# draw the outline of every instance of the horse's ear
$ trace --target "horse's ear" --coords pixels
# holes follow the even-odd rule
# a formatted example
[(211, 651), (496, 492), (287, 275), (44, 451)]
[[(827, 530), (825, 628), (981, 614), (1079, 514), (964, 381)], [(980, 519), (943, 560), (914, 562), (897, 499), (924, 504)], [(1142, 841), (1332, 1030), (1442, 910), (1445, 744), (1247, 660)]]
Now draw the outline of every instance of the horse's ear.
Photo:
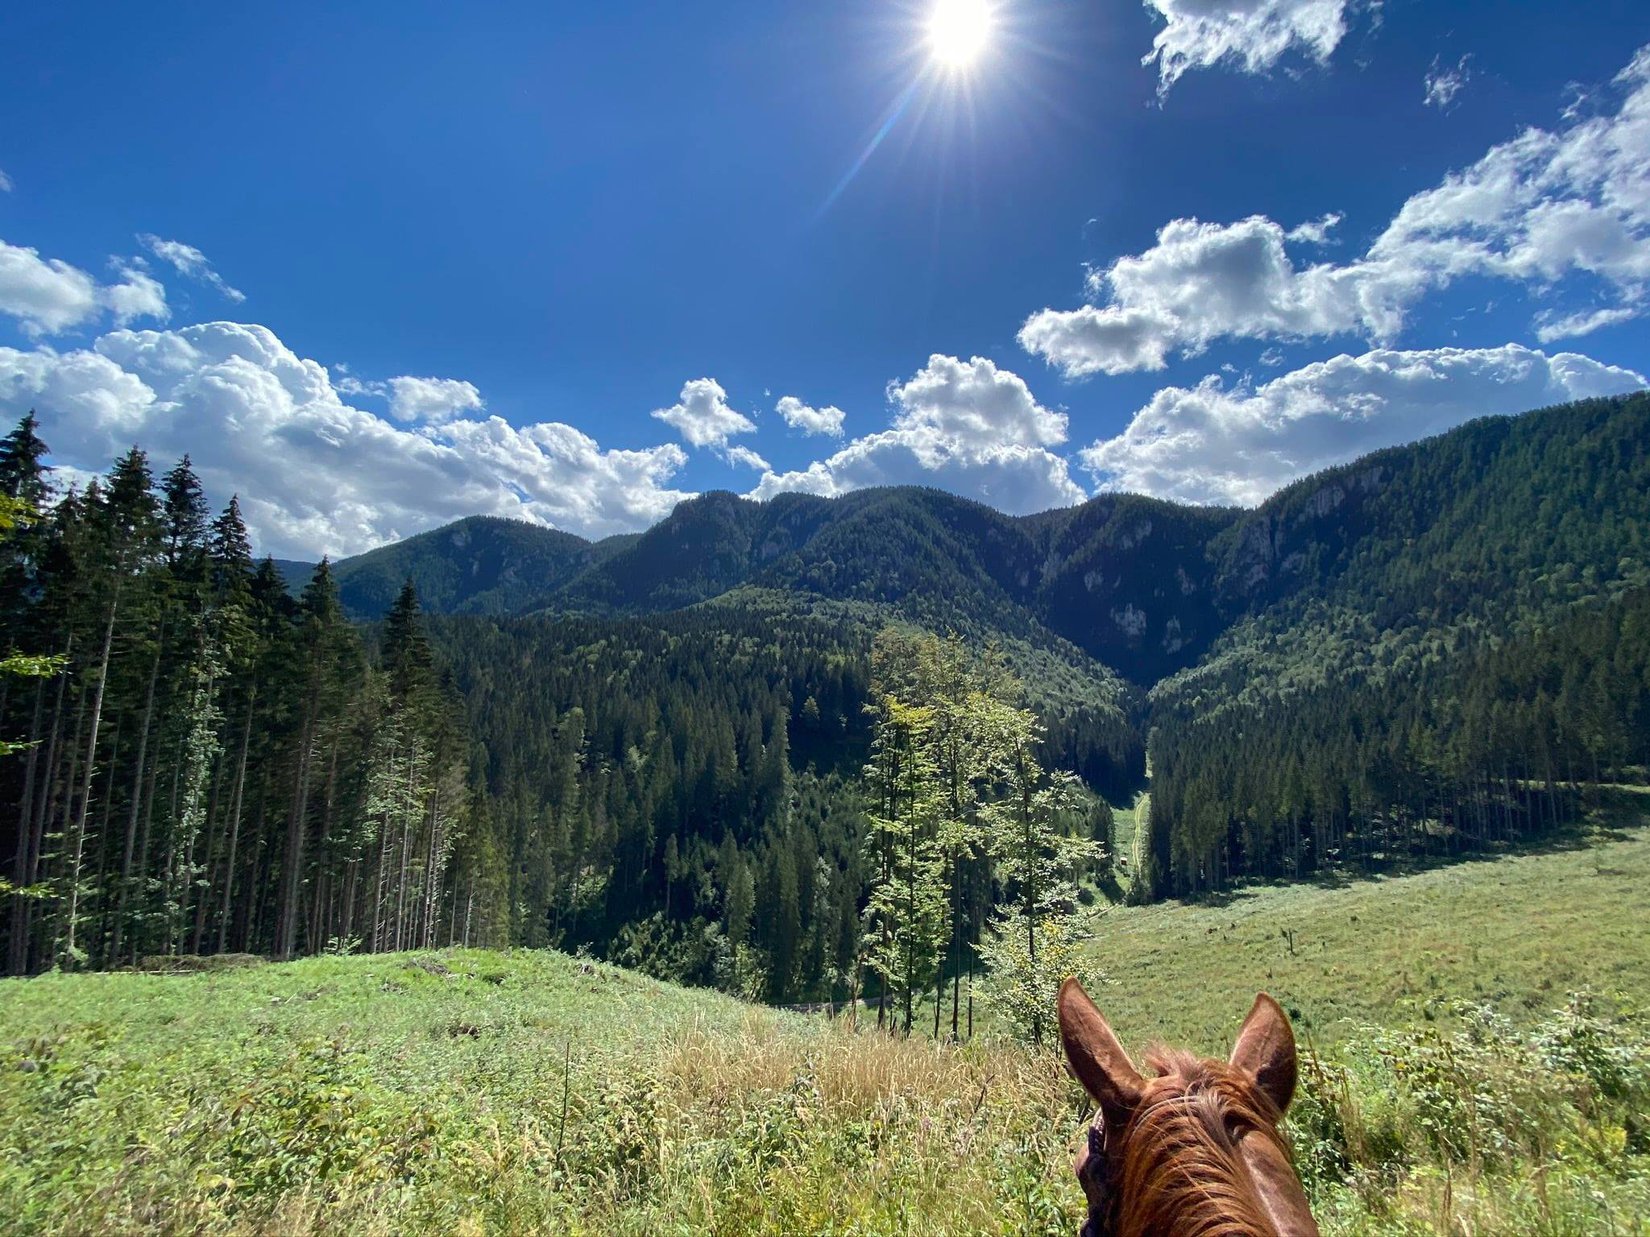
[(1058, 1018), (1064, 1051), (1072, 1069), (1091, 1097), (1099, 1103), (1108, 1120), (1117, 1123), (1125, 1123), (1138, 1104), (1145, 1084), (1110, 1026), (1076, 979), (1068, 977), (1062, 986), (1058, 1001)]
[(1273, 1101), (1280, 1113), (1287, 1110), (1296, 1088), (1298, 1071), (1296, 1044), (1289, 1018), (1278, 1002), (1264, 992), (1257, 997), (1240, 1031), (1230, 1059), (1232, 1065), (1252, 1075), (1263, 1092)]

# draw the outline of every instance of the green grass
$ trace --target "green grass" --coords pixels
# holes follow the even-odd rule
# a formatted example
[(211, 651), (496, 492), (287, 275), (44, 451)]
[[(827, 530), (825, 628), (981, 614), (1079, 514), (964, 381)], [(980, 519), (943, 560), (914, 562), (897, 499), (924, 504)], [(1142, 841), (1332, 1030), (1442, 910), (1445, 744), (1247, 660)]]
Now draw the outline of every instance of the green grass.
[[(549, 953), (446, 953), (300, 961), (197, 973), (56, 976), (0, 982), (0, 1229), (8, 1232), (757, 1233), (1073, 1233), (1082, 1204), (1068, 1167), (1087, 1105), (1051, 1055), (985, 1041), (957, 1048), (883, 1038)], [(1105, 918), (1094, 948), (1114, 982), (1095, 994), (1131, 1047), (1155, 1037), (1221, 1053), (1258, 987), (1278, 993), (1322, 1053), (1291, 1116), (1299, 1166), (1328, 1235), (1650, 1233), (1650, 1153), (1629, 1114), (1650, 1099), (1650, 1040), (1617, 1003), (1562, 1009), (1568, 990), (1584, 986), (1641, 1000), (1650, 992), (1650, 830), (1595, 834), (1577, 846), (1336, 887), (1262, 887), (1215, 905), (1120, 908)]]
[(1097, 964), (1114, 982), (1095, 995), (1127, 1044), (1138, 1045), (1155, 1036), (1212, 1052), (1220, 1047), (1259, 989), (1269, 991), (1287, 1006), (1301, 1035), (1326, 1048), (1368, 1025), (1411, 1025), (1450, 999), (1488, 1002), (1521, 1024), (1550, 1009), (1571, 989), (1650, 997), (1650, 829), (1636, 829), (1570, 842), (1564, 848), (1453, 864), (1410, 875), (1355, 881), (1341, 887), (1288, 885), (1243, 889), (1221, 904), (1169, 903), (1111, 910), (1100, 920), (1093, 952)]
[(1140, 792), (1129, 806), (1121, 807), (1113, 805), (1114, 823), (1114, 843), (1117, 855), (1127, 862), (1122, 878), (1125, 885), (1130, 884), (1141, 866), (1150, 799), (1148, 792)]
[(5, 1232), (243, 1231), (300, 1232), (838, 1233), (1059, 1231), (1077, 1198), (1065, 1150), (1078, 1121), (1070, 1087), (1051, 1061), (1000, 1048), (947, 1049), (864, 1034), (548, 953), (455, 953), (324, 959), (198, 974), (53, 976), (0, 983), (0, 1214)]

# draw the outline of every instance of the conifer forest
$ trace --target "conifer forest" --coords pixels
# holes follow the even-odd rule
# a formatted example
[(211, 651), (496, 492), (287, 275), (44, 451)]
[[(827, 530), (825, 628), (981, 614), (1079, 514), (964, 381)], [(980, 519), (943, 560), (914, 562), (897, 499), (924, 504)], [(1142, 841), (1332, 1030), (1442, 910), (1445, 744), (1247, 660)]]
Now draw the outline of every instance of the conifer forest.
[(1021, 519), (930, 490), (882, 489), (830, 500), (790, 494), (761, 505), (720, 493), (689, 501), (649, 533), (594, 543), (509, 521), (472, 520), (337, 563), (300, 564), (256, 557), (236, 496), (214, 507), (189, 464), (129, 450), (84, 485), (60, 481), (48, 465), (49, 418), (29, 414), (1, 441), (0, 831), (7, 972), (130, 967), (159, 956), (234, 953), (280, 958), (456, 945), (554, 947), (782, 1005), (872, 998), (891, 1027), (964, 1034), (976, 981), (1028, 1038), (1042, 1038), (1040, 995), (1074, 960), (1094, 908), (1126, 895), (1136, 901), (1515, 846), (1563, 827), (1585, 787), (1645, 781), (1650, 749), (1650, 398), (1642, 394), (1481, 421), (1308, 478), (1253, 510), (1184, 507), (1120, 494)]

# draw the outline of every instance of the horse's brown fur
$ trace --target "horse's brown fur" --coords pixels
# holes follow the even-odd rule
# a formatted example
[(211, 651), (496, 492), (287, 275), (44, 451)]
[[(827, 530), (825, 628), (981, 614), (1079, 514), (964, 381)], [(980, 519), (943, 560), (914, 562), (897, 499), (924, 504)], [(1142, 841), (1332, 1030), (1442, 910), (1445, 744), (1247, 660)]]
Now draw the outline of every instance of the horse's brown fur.
[(1153, 1234), (1173, 1234), (1177, 1237), (1271, 1237), (1276, 1231), (1238, 1147), (1239, 1139), (1257, 1138), (1271, 1144), (1285, 1157), (1288, 1152), (1276, 1127), (1281, 1115), (1257, 1087), (1228, 1065), (1166, 1048), (1149, 1053), (1146, 1063), (1160, 1075), (1147, 1082), (1143, 1101), (1122, 1135), (1116, 1182), (1120, 1209), (1116, 1222), (1116, 1237), (1146, 1237)]
[(1258, 997), (1228, 1064), (1159, 1046), (1146, 1059), (1156, 1077), (1142, 1078), (1082, 988), (1069, 980), (1060, 1005), (1062, 1038), (1075, 1072), (1101, 1105), (1076, 1168), (1091, 1205), (1083, 1237), (1310, 1237), (1317, 1232), (1279, 1127), (1295, 1086), (1295, 1049), (1286, 1014), (1270, 998)]

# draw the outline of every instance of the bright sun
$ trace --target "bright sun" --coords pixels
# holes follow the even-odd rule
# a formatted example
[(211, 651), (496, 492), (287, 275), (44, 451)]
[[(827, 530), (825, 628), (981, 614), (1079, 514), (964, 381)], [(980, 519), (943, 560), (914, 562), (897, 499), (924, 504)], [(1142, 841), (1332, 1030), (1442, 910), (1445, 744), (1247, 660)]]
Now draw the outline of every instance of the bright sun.
[(936, 61), (952, 69), (965, 69), (974, 63), (988, 47), (993, 31), (992, 5), (986, 0), (936, 0), (928, 22), (928, 39), (931, 53)]

